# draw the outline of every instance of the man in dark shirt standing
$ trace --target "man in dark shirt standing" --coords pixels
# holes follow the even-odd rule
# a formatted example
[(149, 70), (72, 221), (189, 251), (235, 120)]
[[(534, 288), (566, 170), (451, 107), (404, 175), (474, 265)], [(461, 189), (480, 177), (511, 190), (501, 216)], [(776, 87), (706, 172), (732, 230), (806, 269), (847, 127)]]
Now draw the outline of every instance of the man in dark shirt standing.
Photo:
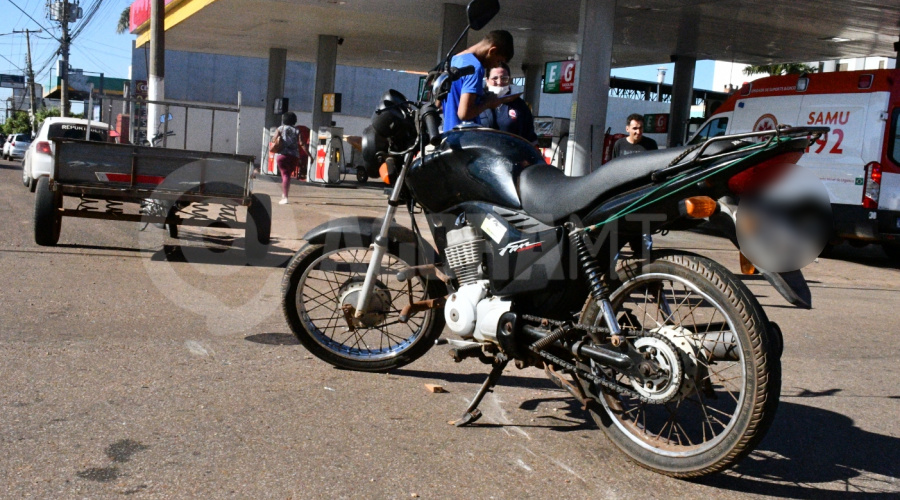
[(626, 128), (627, 136), (619, 140), (614, 144), (612, 154), (613, 158), (646, 151), (658, 149), (657, 144), (654, 140), (643, 136), (644, 124), (643, 116), (635, 113), (628, 116)]

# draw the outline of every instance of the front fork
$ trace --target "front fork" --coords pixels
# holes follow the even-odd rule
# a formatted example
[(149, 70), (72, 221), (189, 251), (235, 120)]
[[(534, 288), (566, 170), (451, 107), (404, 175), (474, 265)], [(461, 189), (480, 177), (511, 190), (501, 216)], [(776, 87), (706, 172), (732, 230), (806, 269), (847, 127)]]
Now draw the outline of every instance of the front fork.
[(362, 290), (360, 291), (354, 316), (359, 319), (366, 313), (374, 286), (376, 278), (381, 272), (382, 259), (387, 251), (389, 230), (399, 205), (399, 201), (408, 168), (412, 160), (412, 153), (407, 153), (403, 165), (393, 187), (388, 203), (387, 211), (379, 232), (372, 245), (373, 255), (368, 267)]

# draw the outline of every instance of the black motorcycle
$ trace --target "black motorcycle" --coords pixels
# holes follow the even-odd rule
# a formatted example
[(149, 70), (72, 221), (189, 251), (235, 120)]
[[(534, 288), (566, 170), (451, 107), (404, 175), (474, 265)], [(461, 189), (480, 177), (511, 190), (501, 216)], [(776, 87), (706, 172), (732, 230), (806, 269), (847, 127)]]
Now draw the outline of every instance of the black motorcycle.
[[(537, 367), (584, 405), (612, 442), (640, 465), (675, 477), (695, 477), (727, 469), (760, 443), (774, 416), (781, 388), (780, 332), (745, 285), (719, 263), (688, 252), (635, 249), (634, 258), (622, 258), (624, 244), (663, 230), (691, 228), (723, 213), (721, 199), (755, 189), (783, 165), (795, 163), (809, 143), (828, 129), (786, 129), (715, 138), (697, 147), (668, 149), (615, 159), (587, 176), (573, 179), (547, 163), (527, 141), (505, 132), (465, 126), (440, 134), (437, 102), (448, 93), (451, 83), (471, 69), (449, 68), (449, 60), (429, 77), (431, 92), (422, 102), (412, 102), (393, 89), (385, 94), (363, 141), (366, 156), (381, 163), (393, 186), (385, 218), (343, 218), (318, 226), (303, 237), (308, 243), (291, 259), (283, 279), (283, 310), (291, 329), (310, 352), (330, 364), (352, 370), (383, 372), (411, 363), (437, 343), (448, 344), (455, 361), (476, 357), (493, 369), (456, 426), (470, 424), (481, 415), (477, 407), (511, 360), (517, 368)], [(470, 29), (481, 29), (499, 9), (496, 0), (474, 0), (468, 7)], [(781, 292), (789, 299), (808, 295), (804, 280), (780, 280)], [(395, 224), (393, 217), (401, 205), (409, 210), (412, 229)], [(414, 215), (423, 212), (436, 248), (425, 240)], [(446, 327), (460, 338), (438, 339)]]

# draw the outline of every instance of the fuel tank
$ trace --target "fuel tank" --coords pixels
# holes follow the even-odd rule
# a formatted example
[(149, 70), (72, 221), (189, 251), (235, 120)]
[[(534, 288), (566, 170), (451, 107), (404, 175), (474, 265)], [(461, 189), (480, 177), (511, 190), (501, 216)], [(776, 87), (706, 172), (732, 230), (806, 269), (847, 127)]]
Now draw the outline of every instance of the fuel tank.
[(483, 202), (511, 209), (522, 209), (517, 187), (518, 178), (523, 169), (538, 163), (546, 163), (537, 149), (519, 136), (486, 128), (474, 128), (453, 131), (446, 133), (436, 151), (424, 157), (424, 161), (416, 160), (407, 175), (406, 183), (419, 203), (430, 212), (441, 212), (465, 202)]

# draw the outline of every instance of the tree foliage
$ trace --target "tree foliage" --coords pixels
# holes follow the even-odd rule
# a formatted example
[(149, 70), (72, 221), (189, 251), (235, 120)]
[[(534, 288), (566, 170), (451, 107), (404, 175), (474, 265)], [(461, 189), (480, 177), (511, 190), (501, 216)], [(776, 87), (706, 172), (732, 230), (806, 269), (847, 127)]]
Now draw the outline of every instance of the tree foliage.
[(792, 74), (813, 73), (819, 70), (817, 67), (801, 63), (784, 63), (786, 64), (755, 65), (748, 66), (742, 71), (745, 75), (750, 76), (760, 74), (767, 74), (770, 76)]
[(7, 118), (5, 122), (0, 127), (0, 131), (6, 135), (21, 133), (27, 133), (31, 132), (31, 125), (28, 113), (23, 111), (16, 111), (14, 114)]
[(117, 23), (116, 32), (118, 34), (126, 34), (129, 32), (130, 18), (130, 5), (121, 12), (120, 17)]
[[(28, 112), (24, 111), (17, 111), (0, 126), (0, 132), (7, 135), (17, 133), (32, 133), (32, 128)], [(60, 116), (59, 108), (44, 108), (39, 110), (35, 113), (38, 126), (48, 117), (56, 117)], [(83, 118), (84, 114), (71, 114), (70, 116), (74, 118)]]

